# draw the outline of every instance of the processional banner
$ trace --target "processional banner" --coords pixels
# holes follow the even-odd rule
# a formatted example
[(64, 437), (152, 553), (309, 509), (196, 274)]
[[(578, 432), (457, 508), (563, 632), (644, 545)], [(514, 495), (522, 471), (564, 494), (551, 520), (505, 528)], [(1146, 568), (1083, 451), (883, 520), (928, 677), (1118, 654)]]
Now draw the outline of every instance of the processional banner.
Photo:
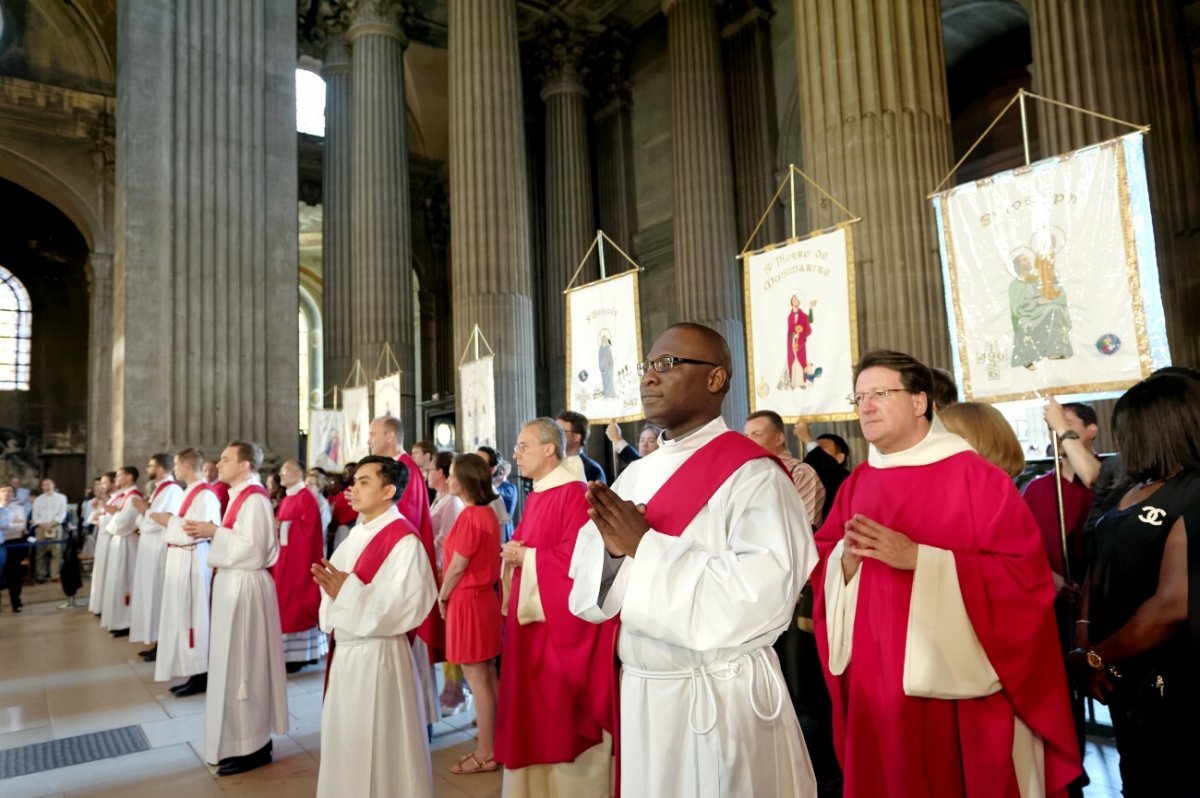
[(368, 440), (370, 417), (368, 389), (366, 385), (347, 389), (342, 392), (344, 417), (343, 436), (346, 462), (356, 461), (369, 454)]
[(401, 418), (401, 407), (400, 403), (401, 391), (400, 372), (388, 375), (374, 381), (374, 412), (372, 417), (392, 416), (397, 418)]
[(309, 468), (318, 468), (338, 472), (342, 471), (346, 461), (343, 443), (343, 412), (339, 410), (325, 410), (311, 409), (310, 427), (307, 442), (307, 462)]
[(568, 409), (582, 414), (595, 424), (636, 420), (643, 417), (639, 388), (640, 382), (636, 369), (642, 357), (638, 269), (632, 270), (566, 291), (566, 319), (567, 353), (566, 398)]
[(495, 397), (493, 363), (493, 356), (484, 356), (475, 360), (463, 363), (460, 367), (460, 375), (463, 440), (460, 449), (467, 452), (474, 452), (481, 446), (496, 447)]
[(966, 399), (995, 402), (1035, 398), (1043, 394), (1094, 394), (1123, 390), (1170, 361), (1161, 299), (1143, 151), (1143, 136), (1139, 132), (967, 184), (934, 195), (955, 375)]
[(788, 421), (835, 421), (857, 417), (845, 397), (853, 391), (853, 369), (858, 357), (858, 334), (852, 235), (848, 224), (781, 246), (745, 255), (744, 292), (750, 400), (751, 411), (773, 410)]

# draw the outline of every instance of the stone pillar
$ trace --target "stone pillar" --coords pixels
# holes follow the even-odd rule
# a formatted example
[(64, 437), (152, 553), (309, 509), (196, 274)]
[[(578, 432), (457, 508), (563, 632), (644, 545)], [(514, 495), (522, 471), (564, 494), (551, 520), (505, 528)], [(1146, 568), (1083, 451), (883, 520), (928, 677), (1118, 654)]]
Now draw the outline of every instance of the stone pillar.
[(112, 357), (113, 257), (111, 253), (91, 252), (86, 267), (90, 291), (88, 373), (87, 464), (88, 485), (92, 476), (112, 468), (112, 446), (111, 433), (112, 411)]
[(614, 33), (607, 38), (597, 62), (608, 66), (603, 75), (592, 74), (592, 83), (596, 106), (600, 109), (594, 113), (596, 148), (597, 212), (600, 228), (627, 252), (632, 253), (634, 235), (637, 229), (632, 122), (632, 97), (629, 73), (630, 47), (626, 37)]
[(475, 323), (480, 325), (495, 350), (495, 411), (499, 451), (510, 452), (522, 422), (534, 415), (534, 343), (531, 298), (527, 169), (515, 2), (494, 0), (449, 0), (449, 45), (451, 260), (454, 313), (454, 357), (457, 362), (468, 342)]
[(353, 88), (351, 146), (352, 171), (351, 204), (352, 279), (355, 353), (369, 377), (373, 375), (386, 343), (390, 345), (402, 369), (401, 412), (409, 443), (415, 431), (412, 246), (403, 54), (407, 41), (399, 25), (398, 4), (391, 0), (364, 0), (358, 6), (346, 32), (352, 48), (352, 82)]
[[(950, 366), (947, 324), (935, 223), (927, 194), (950, 170), (951, 140), (940, 10), (937, 0), (913, 0), (901, 11), (892, 0), (865, 0), (857, 4), (797, 2), (795, 6), (800, 78), (799, 85), (805, 171), (864, 220), (853, 227), (857, 271), (860, 351), (885, 347), (908, 352), (934, 366)], [(826, 201), (808, 203), (809, 228), (818, 229), (846, 219), (844, 214)]]
[(326, 83), (325, 130), (323, 154), (322, 231), (322, 315), (324, 376), (331, 385), (342, 386), (353, 365), (354, 339), (354, 309), (352, 305), (351, 194), (351, 151), (352, 86), (350, 52), (343, 37), (330, 38), (325, 50), (321, 73)]
[[(579, 67), (587, 42), (577, 30), (561, 29), (549, 33), (548, 62), (542, 76), (541, 98), (545, 105), (545, 172), (546, 268), (545, 272), (546, 302), (539, 316), (546, 345), (550, 412), (555, 414), (566, 407), (566, 343), (565, 298), (562, 293), (596, 233), (589, 144), (587, 104), (588, 96)], [(595, 265), (581, 271), (577, 285), (600, 277)]]
[[(738, 247), (744, 246), (770, 203), (778, 185), (776, 163), (777, 132), (770, 36), (770, 11), (766, 0), (750, 0), (743, 3), (739, 13), (722, 31), (729, 88)], [(789, 225), (785, 228), (783, 221), (785, 206), (778, 203), (751, 244), (751, 248), (759, 248), (793, 234)], [(804, 234), (808, 229), (803, 218), (798, 216), (796, 234)], [(778, 164), (780, 169), (787, 169), (785, 164)], [(780, 198), (787, 202), (789, 194)]]
[(256, 441), (273, 457), (294, 456), (298, 446), (298, 365), (295, 321), (298, 310), (297, 167), (295, 120), (296, 6), (289, 0), (244, 3), (237, 0), (126, 0), (118, 8), (116, 209), (112, 320), (112, 462), (141, 464), (152, 453), (194, 444), (212, 455), (234, 437)]
[[(1194, 366), (1200, 359), (1200, 316), (1194, 310), (1200, 299), (1200, 216), (1200, 171), (1195, 101), (1191, 95), (1180, 5), (1172, 0), (1116, 0), (1099, 4), (1076, 0), (1030, 0), (1030, 11), (1035, 93), (1135, 123), (1152, 125), (1144, 141), (1164, 308), (1166, 312), (1171, 353), (1174, 361)], [(1044, 158), (1130, 132), (1127, 128), (1072, 111), (1035, 103)]]
[(729, 128), (720, 42), (714, 0), (664, 0), (663, 9), (668, 21), (668, 46), (671, 70), (674, 191), (674, 255), (678, 320), (704, 324), (717, 330), (726, 338), (734, 360), (731, 387), (722, 408), (727, 422), (734, 428), (740, 428), (748, 412), (741, 282), (735, 224), (733, 180)]

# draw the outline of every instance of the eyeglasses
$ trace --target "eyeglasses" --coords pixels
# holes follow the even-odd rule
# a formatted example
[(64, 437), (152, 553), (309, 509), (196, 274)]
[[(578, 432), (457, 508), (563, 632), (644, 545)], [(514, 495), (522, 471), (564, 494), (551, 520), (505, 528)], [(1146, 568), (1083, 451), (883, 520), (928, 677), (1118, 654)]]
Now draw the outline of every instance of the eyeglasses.
[(715, 366), (719, 366), (719, 364), (706, 361), (667, 355), (651, 360), (646, 360), (637, 364), (636, 370), (639, 377), (643, 376), (652, 369), (657, 373), (665, 373), (679, 364), (691, 364)]
[(528, 448), (528, 444), (524, 442), (518, 442), (514, 447), (514, 452), (523, 452)]
[(885, 399), (891, 394), (895, 393), (908, 392), (905, 388), (879, 388), (869, 391), (856, 393), (847, 395), (846, 399), (848, 403), (854, 406), (859, 406), (869, 398), (877, 401), (881, 401)]

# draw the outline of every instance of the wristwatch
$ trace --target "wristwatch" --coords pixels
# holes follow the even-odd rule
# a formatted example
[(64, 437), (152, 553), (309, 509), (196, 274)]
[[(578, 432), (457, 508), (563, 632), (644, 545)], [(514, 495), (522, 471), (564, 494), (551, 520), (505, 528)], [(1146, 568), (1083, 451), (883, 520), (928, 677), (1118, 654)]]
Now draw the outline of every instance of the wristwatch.
[(1089, 666), (1096, 670), (1104, 670), (1104, 664), (1102, 659), (1098, 653), (1093, 649), (1089, 649), (1086, 653), (1086, 659)]
[(1067, 430), (1057, 436), (1060, 443), (1070, 439), (1079, 440), (1080, 438), (1079, 434), (1073, 430)]

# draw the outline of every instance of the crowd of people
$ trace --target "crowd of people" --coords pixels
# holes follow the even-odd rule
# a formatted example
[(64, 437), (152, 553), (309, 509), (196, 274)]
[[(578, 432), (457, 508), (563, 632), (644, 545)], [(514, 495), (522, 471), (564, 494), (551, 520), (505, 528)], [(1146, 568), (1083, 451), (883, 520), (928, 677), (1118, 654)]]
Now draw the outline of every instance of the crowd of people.
[[(1081, 796), (1085, 700), (1109, 704), (1126, 796), (1193, 795), (1187, 757), (1200, 661), (1196, 530), (1200, 530), (1200, 374), (1167, 368), (1129, 389), (1114, 408), (1113, 432), (1120, 454), (1103, 461), (1093, 452), (1100, 425), (1090, 405), (1048, 400), (1044, 416), (1060, 459), (1052, 470), (1027, 482), (1023, 449), (1004, 417), (989, 405), (959, 402), (952, 378), (900, 352), (870, 351), (856, 364), (852, 395), (869, 456), (854, 469), (846, 440), (796, 423), (799, 457), (789, 450), (785, 421), (771, 410), (752, 413), (739, 434), (720, 417), (732, 365), (728, 345), (713, 329), (685, 322), (666, 329), (638, 367), (647, 422), (631, 446), (614, 423), (604, 430), (622, 470), (615, 480), (586, 453), (590, 422), (576, 412), (528, 420), (519, 431), (511, 460), (526, 487), (520, 500), (506, 459), (492, 447), (456, 454), (418, 440), (407, 453), (399, 420), (382, 416), (369, 424), (369, 455), (335, 476), (288, 459), (261, 482), (262, 452), (253, 442), (233, 441), (214, 462), (191, 448), (149, 458), (145, 492), (132, 465), (99, 476), (81, 513), (96, 536), (89, 608), (114, 636), (128, 636), (178, 696), (206, 693), (204, 756), (226, 776), (271, 762), (271, 734), (287, 731), (286, 674), (327, 659), (318, 795), (432, 796), (429, 729), (439, 717), (473, 705), (477, 738), (450, 771), (463, 777), (502, 769), (505, 796), (835, 796)], [(10, 555), (30, 537), (60, 540), (68, 506), (48, 479), (36, 500), (0, 486), (0, 520)], [(38, 574), (51, 578), (54, 560), (37, 556)]]

